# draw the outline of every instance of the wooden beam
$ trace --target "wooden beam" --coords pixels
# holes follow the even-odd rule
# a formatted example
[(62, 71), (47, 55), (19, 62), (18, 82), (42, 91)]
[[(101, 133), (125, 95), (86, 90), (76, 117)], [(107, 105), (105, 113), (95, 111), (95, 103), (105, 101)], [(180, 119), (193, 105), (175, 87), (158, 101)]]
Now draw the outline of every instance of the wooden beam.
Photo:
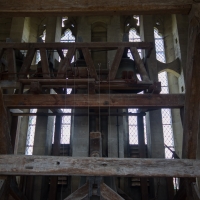
[(75, 108), (73, 107), (80, 108), (88, 108), (86, 107), (95, 108), (127, 108), (153, 108), (157, 109), (162, 108), (179, 108), (184, 106), (184, 102), (185, 94), (160, 94), (162, 95), (154, 94), (145, 94), (141, 95), (135, 94), (101, 94), (101, 98), (99, 98), (99, 95), (77, 94), (73, 95), (73, 94), (69, 95), (59, 94), (61, 95), (55, 94), (46, 94), (30, 95), (32, 94), (24, 95), (26, 94), (20, 95), (17, 94), (13, 95), (3, 95), (4, 102), (6, 107), (11, 108)]
[(89, 183), (87, 181), (83, 186), (78, 189), (66, 198), (63, 200), (81, 200), (87, 198), (88, 198), (89, 187)]
[(4, 103), (3, 98), (3, 94), (1, 88), (0, 89), (0, 154), (7, 154), (12, 153), (13, 149), (12, 148), (10, 135), (10, 131), (9, 126), (7, 112)]
[(64, 16), (67, 12), (67, 15), (71, 15), (75, 16), (80, 15), (103, 15), (107, 14), (111, 15), (116, 14), (130, 15), (137, 14), (187, 14), (191, 8), (192, 0), (171, 0), (167, 1), (161, 0), (137, 0), (131, 1), (127, 0), (121, 1), (109, 0), (111, 1), (97, 0), (90, 0), (86, 1), (78, 0), (75, 3), (69, 0), (65, 1), (56, 1), (48, 0), (44, 1), (40, 0), (32, 0), (34, 1), (25, 0), (22, 2), (19, 0), (12, 1), (14, 0), (1, 0), (0, 2), (1, 6), (0, 10), (1, 16), (8, 16), (6, 17), (15, 16), (25, 16), (23, 17), (30, 16)]
[(108, 77), (108, 78), (106, 79), (111, 80), (115, 79), (117, 72), (118, 69), (122, 58), (123, 52), (124, 54), (124, 50), (125, 48), (123, 47), (119, 47), (116, 53), (115, 57), (111, 66), (111, 68), (109, 72)]
[(84, 56), (84, 58), (86, 62), (87, 67), (89, 71), (90, 76), (96, 80), (98, 80), (97, 72), (96, 71), (91, 55), (88, 48), (83, 48), (81, 49)]
[[(64, 78), (66, 76), (67, 70), (67, 69), (71, 67), (71, 62), (76, 50), (76, 48), (72, 47), (70, 49), (69, 47), (66, 57), (62, 60), (61, 61), (59, 65), (57, 76), (57, 79), (62, 78)], [(58, 52), (58, 49), (57, 50)]]
[(103, 199), (110, 200), (124, 200), (124, 198), (123, 198), (109, 187), (104, 183), (101, 183), (100, 188), (101, 193), (101, 197), (103, 197)]
[(34, 48), (30, 48), (28, 51), (24, 61), (22, 65), (21, 69), (19, 73), (19, 77), (22, 78), (26, 78), (27, 76), (27, 74), (29, 70), (33, 59), (35, 54), (35, 50)]
[(115, 50), (119, 48), (120, 47), (125, 47), (129, 48), (131, 47), (135, 47), (138, 49), (149, 49), (154, 48), (154, 44), (151, 42), (94, 42), (86, 43), (82, 42), (68, 43), (58, 43), (54, 42), (56, 43), (0, 43), (0, 48), (9, 49), (7, 48), (12, 48), (22, 50), (27, 50), (31, 48), (35, 48), (37, 50), (44, 48), (49, 50), (56, 49), (67, 49), (72, 48), (79, 49), (83, 48), (96, 49)]
[(189, 37), (187, 62), (187, 66), (186, 73), (187, 71), (186, 82), (186, 89), (185, 108), (184, 113), (183, 136), (183, 158), (196, 159), (198, 136), (200, 129), (199, 119), (200, 115), (200, 100), (199, 102), (200, 96), (200, 77), (199, 79), (200, 69), (199, 65), (200, 61), (200, 36), (199, 27), (200, 23), (199, 22), (200, 18), (197, 14), (197, 12), (200, 12), (200, 6), (198, 3), (193, 9), (190, 16), (189, 33)]
[(149, 82), (150, 80), (149, 78), (143, 62), (140, 57), (140, 56), (136, 47), (131, 47), (130, 50), (135, 62), (141, 77), (143, 81)]
[(9, 80), (16, 80), (17, 78), (16, 63), (15, 56), (15, 52), (13, 48), (9, 48), (6, 53), (8, 66)]
[(125, 158), (116, 158), (82, 157), (72, 157), (50, 156), (35, 156), (13, 155), (0, 155), (0, 175), (38, 175), (65, 176), (69, 175), (82, 176), (111, 176), (134, 177), (200, 177), (200, 160), (180, 159), (163, 159)]
[(41, 48), (40, 50), (41, 60), (42, 70), (44, 79), (45, 78), (50, 78), (49, 61), (48, 63), (47, 53), (45, 48)]
[[(2, 89), (0, 87), (0, 154), (8, 154), (12, 153), (13, 149), (12, 148), (10, 134), (9, 125), (8, 120), (7, 111), (4, 105)], [(8, 177), (4, 177), (0, 176), (1, 181), (3, 177), (4, 181), (5, 180), (4, 188), (3, 186), (0, 190), (0, 199), (5, 200), (9, 199), (8, 198), (7, 195), (8, 193), (9, 179), (6, 178)]]

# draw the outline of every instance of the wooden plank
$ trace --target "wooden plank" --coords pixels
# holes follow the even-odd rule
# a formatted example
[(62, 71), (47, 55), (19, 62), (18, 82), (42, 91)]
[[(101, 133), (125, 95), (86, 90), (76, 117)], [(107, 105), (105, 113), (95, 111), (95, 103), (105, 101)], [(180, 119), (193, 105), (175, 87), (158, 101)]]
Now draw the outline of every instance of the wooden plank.
[(15, 53), (13, 48), (9, 48), (8, 50), (7, 48), (7, 54), (6, 54), (8, 66), (9, 79), (11, 80), (15, 80), (17, 79), (16, 62), (15, 57)]
[(109, 14), (107, 15), (118, 14), (128, 15), (139, 14), (187, 14), (191, 8), (192, 0), (171, 0), (167, 1), (161, 0), (136, 0), (132, 1), (126, 0), (122, 1), (108, 0), (110, 1), (98, 0), (89, 0), (87, 1), (77, 0), (75, 4), (71, 1), (55, 1), (49, 0), (45, 1), (39, 0), (32, 0), (34, 1), (25, 0), (23, 3), (19, 0), (12, 1), (14, 0), (1, 0), (0, 2), (1, 6), (0, 10), (1, 16), (5, 16), (9, 17), (14, 16), (20, 17), (35, 16), (61, 16), (70, 15), (74, 16), (81, 15), (102, 15)]
[(81, 49), (84, 56), (84, 58), (86, 62), (87, 67), (89, 71), (90, 76), (96, 80), (98, 80), (97, 72), (96, 71), (93, 60), (92, 59), (91, 55), (88, 48), (83, 48)]
[(83, 186), (78, 189), (66, 198), (63, 200), (81, 200), (87, 198), (88, 198), (89, 187), (89, 183), (87, 181)]
[[(52, 109), (50, 110), (54, 113), (45, 113), (41, 112), (33, 113), (22, 113), (20, 112), (16, 113), (12, 113), (12, 116), (88, 116), (88, 113), (61, 113), (55, 112), (53, 111), (57, 109)], [(110, 113), (104, 112), (103, 114), (101, 111), (101, 116), (109, 116), (107, 115), (114, 116), (136, 116), (139, 114), (135, 113)], [(92, 116), (99, 116), (99, 113), (95, 112), (90, 112), (89, 115)]]
[(0, 155), (0, 174), (5, 175), (37, 175), (66, 176), (70, 175), (83, 176), (111, 176), (134, 177), (200, 177), (200, 160), (184, 159), (163, 159), (125, 158), (115, 158), (81, 157), (72, 157), (50, 156), (36, 156), (14, 155)]
[(108, 200), (124, 200), (124, 198), (123, 198), (109, 187), (104, 183), (101, 183), (100, 188), (101, 193), (101, 197), (103, 197), (103, 199)]
[(86, 43), (82, 42), (68, 43), (26, 43), (2, 43), (4, 42), (0, 43), (0, 48), (6, 48), (4, 49), (12, 48), (22, 50), (27, 50), (31, 48), (35, 48), (37, 50), (44, 48), (48, 50), (56, 49), (65, 49), (74, 48), (79, 49), (83, 48), (96, 49), (115, 50), (119, 48), (120, 47), (125, 47), (129, 48), (131, 47), (135, 47), (138, 49), (149, 49), (154, 47), (154, 44), (151, 42), (92, 42)]
[(26, 78), (27, 76), (27, 74), (29, 70), (33, 59), (35, 54), (35, 50), (34, 48), (30, 48), (28, 51), (24, 61), (22, 65), (21, 69), (19, 73), (19, 78)]
[(23, 83), (25, 85), (31, 84), (31, 82), (38, 82), (42, 85), (60, 85), (65, 84), (69, 85), (86, 84), (87, 86), (88, 82), (90, 83), (94, 83), (95, 81), (95, 79), (91, 79), (91, 78), (89, 79), (58, 79), (60, 80), (54, 79), (20, 79), (19, 82)]
[(124, 52), (124, 47), (119, 47), (117, 51), (113, 62), (111, 68), (109, 72), (108, 77), (108, 78), (106, 79), (111, 80), (115, 79), (115, 77), (117, 73), (117, 71), (119, 67), (122, 57), (122, 56)]
[(4, 102), (6, 107), (11, 108), (75, 108), (73, 107), (80, 108), (100, 108), (98, 107), (105, 108), (156, 108), (181, 108), (184, 104), (185, 94), (145, 94), (141, 95), (135, 94), (101, 94), (101, 98), (99, 98), (99, 95), (77, 94), (73, 95), (73, 94), (69, 95), (59, 94), (46, 94), (30, 95), (32, 94), (24, 95), (26, 94), (20, 95), (17, 94), (13, 95), (3, 95)]
[(65, 77), (67, 72), (67, 68), (70, 68), (71, 66), (71, 62), (73, 57), (75, 53), (76, 48), (73, 47), (69, 48), (66, 56), (63, 60), (62, 59), (59, 65), (57, 76), (56, 78), (59, 79), (59, 78), (63, 78)]
[(136, 47), (131, 47), (130, 50), (135, 62), (139, 72), (143, 81), (149, 82), (150, 80), (149, 78), (143, 62), (140, 57), (140, 56)]
[(193, 196), (194, 200), (200, 200), (200, 195), (199, 188), (195, 182), (193, 182), (192, 185)]
[(40, 51), (41, 59), (41, 63), (42, 67), (43, 77), (48, 79), (49, 78), (50, 78), (49, 61), (48, 63), (47, 53), (45, 48), (41, 48)]

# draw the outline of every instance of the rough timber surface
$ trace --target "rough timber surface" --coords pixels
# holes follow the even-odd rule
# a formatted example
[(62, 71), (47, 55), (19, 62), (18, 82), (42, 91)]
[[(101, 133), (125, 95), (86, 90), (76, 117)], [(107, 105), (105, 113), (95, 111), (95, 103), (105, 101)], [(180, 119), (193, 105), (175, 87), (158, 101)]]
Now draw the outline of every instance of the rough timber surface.
[(187, 14), (191, 8), (192, 0), (140, 0), (107, 0), (86, 0), (88, 1), (78, 0), (74, 1), (68, 0), (22, 0), (24, 1), (18, 0), (0, 0), (0, 12), (2, 16), (35, 16), (40, 14), (43, 16), (53, 16), (59, 15), (61, 16), (67, 13), (67, 15), (86, 15), (109, 14), (161, 14), (166, 13), (177, 14), (175, 13)]
[(136, 177), (200, 177), (200, 160), (174, 159), (147, 159), (139, 158), (135, 159), (131, 158), (111, 158), (89, 157), (75, 157), (43, 156), (35, 156), (13, 155), (0, 155), (0, 175), (48, 175), (57, 176), (66, 175), (89, 176), (113, 176)]
[(68, 95), (60, 94), (39, 94), (35, 95), (29, 94), (16, 94), (14, 95), (3, 95), (4, 103), (6, 107), (11, 108), (75, 108), (73, 107), (80, 108), (99, 108), (97, 107), (104, 108), (153, 108), (157, 109), (162, 108), (180, 108), (184, 106), (185, 94), (122, 94), (101, 94), (100, 96), (97, 94), (77, 94), (73, 95), (73, 94)]

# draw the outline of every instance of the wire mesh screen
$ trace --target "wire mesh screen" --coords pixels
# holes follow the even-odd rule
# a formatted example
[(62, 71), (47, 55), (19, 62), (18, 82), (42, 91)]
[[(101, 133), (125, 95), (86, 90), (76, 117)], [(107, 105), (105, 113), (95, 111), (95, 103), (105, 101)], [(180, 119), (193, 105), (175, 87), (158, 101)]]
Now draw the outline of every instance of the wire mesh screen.
[[(40, 52), (38, 49), (36, 52), (36, 59), (35, 63), (37, 64), (41, 59)], [(43, 35), (41, 37), (42, 40), (45, 44), (46, 34), (46, 29), (43, 33)]]
[[(75, 38), (72, 34), (71, 30), (69, 29), (67, 29), (61, 39), (61, 42), (71, 43), (75, 42)], [(64, 51), (63, 49), (63, 54), (66, 55), (68, 51), (66, 48)], [(74, 62), (74, 56), (72, 59), (72, 62)]]
[[(71, 116), (64, 116), (62, 117), (61, 130), (61, 135), (60, 144), (70, 144), (71, 128)], [(71, 109), (61, 109), (63, 113), (71, 113)], [(55, 118), (54, 120), (54, 126), (52, 140), (52, 144), (54, 143), (54, 139), (55, 127)], [(68, 90), (67, 88), (67, 94), (70, 94), (72, 91), (73, 90), (69, 88)]]
[[(129, 116), (128, 118), (129, 122), (128, 120), (129, 124), (129, 144), (138, 144), (138, 134), (137, 121), (137, 117), (135, 116)], [(128, 112), (131, 113), (136, 113), (137, 111), (137, 109), (128, 109)]]
[[(167, 145), (173, 152), (174, 150), (174, 142), (173, 135), (172, 122), (171, 113), (171, 109), (163, 109), (161, 110), (162, 114), (162, 118), (163, 130), (164, 141), (165, 145)], [(162, 89), (161, 93), (164, 94), (168, 94), (169, 92), (168, 87), (167, 72), (163, 72), (158, 75), (159, 80), (161, 83)], [(168, 158), (172, 158), (172, 152), (167, 148), (165, 148), (165, 157)]]
[[(27, 135), (26, 144), (25, 155), (32, 155), (33, 153), (34, 138), (35, 134), (36, 120), (36, 116), (29, 116), (29, 120), (28, 127)], [(31, 108), (30, 113), (36, 113), (37, 111), (37, 109), (32, 109)]]
[[(141, 40), (140, 36), (139, 36), (134, 28), (131, 28), (129, 32), (129, 42), (141, 42)], [(127, 55), (130, 59), (134, 60), (130, 51), (129, 49)], [(138, 49), (138, 51), (140, 55), (141, 58), (141, 49)]]
[[(137, 120), (137, 116), (130, 116), (128, 117), (129, 131), (129, 144), (138, 144), (138, 131)], [(144, 125), (144, 130), (145, 144), (147, 144), (146, 129), (146, 119), (147, 118), (143, 117)], [(137, 113), (137, 109), (128, 109), (128, 112), (131, 113)]]
[(159, 61), (164, 63), (166, 62), (165, 55), (164, 46), (164, 42), (162, 36), (160, 35), (159, 34), (157, 29), (154, 29), (155, 44), (156, 52), (156, 57), (158, 61), (159, 59)]

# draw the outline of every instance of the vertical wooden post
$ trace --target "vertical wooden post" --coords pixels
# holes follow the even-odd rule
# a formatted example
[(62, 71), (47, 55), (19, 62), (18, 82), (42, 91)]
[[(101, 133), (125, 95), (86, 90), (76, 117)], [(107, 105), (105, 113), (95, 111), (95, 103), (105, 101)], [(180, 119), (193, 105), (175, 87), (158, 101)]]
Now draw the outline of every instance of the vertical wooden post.
[[(200, 100), (199, 102), (200, 96), (200, 77), (199, 79), (200, 69), (199, 65), (200, 61), (200, 27), (200, 3), (194, 4), (189, 16), (189, 33), (187, 54), (186, 83), (185, 109), (184, 112), (183, 136), (183, 148), (182, 157), (190, 159), (196, 159), (197, 153), (198, 140), (200, 129), (200, 125), (199, 121), (200, 115)], [(195, 181), (195, 179), (185, 179), (186, 184), (187, 194), (188, 199), (192, 199), (192, 195), (191, 182)]]
[[(140, 116), (139, 114), (137, 117), (138, 133), (138, 140), (139, 150), (139, 154), (140, 158), (145, 158), (146, 156), (146, 151), (144, 135), (144, 125), (142, 112)], [(147, 200), (148, 198), (148, 191), (147, 178), (140, 178), (141, 188), (142, 200)]]
[[(55, 156), (59, 156), (60, 152), (60, 146), (61, 132), (62, 116), (58, 116), (58, 115), (56, 116), (55, 127), (54, 139), (53, 150), (53, 155)], [(57, 187), (58, 178), (57, 176), (53, 176), (52, 178), (51, 176), (50, 183), (49, 198), (47, 199), (51, 200), (55, 200), (56, 199)]]
[(42, 70), (44, 79), (45, 78), (50, 78), (49, 61), (48, 63), (47, 53), (45, 48), (41, 48), (40, 50), (41, 60)]
[(10, 48), (8, 49), (7, 50), (7, 59), (8, 65), (9, 79), (11, 80), (15, 80), (17, 79), (16, 62), (15, 57), (15, 53), (14, 49)]
[[(2, 89), (0, 87), (0, 154), (11, 154), (12, 152), (12, 148), (10, 136), (10, 132), (9, 128), (7, 112), (4, 105)], [(4, 179), (5, 181), (5, 185), (3, 189), (3, 191), (1, 191), (1, 194), (0, 199), (5, 200), (9, 199), (8, 198), (8, 194), (9, 180), (4, 176), (0, 176), (0, 179)]]
[(17, 139), (19, 135), (19, 129), (20, 121), (20, 117), (16, 116), (12, 116), (11, 128), (10, 132), (11, 140), (12, 147), (14, 151), (14, 155), (17, 151), (17, 144), (18, 146), (17, 141), (18, 143)]

